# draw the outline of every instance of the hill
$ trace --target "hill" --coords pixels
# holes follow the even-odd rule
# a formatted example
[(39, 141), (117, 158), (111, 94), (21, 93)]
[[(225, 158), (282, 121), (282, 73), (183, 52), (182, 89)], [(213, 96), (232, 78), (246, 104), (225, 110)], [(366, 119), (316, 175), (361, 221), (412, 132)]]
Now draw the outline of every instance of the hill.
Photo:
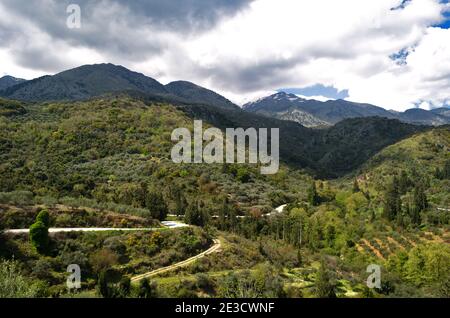
[(218, 94), (213, 91), (199, 86), (193, 83), (185, 81), (176, 81), (165, 85), (167, 91), (176, 96), (177, 96), (190, 103), (203, 104), (212, 105), (223, 108), (227, 109), (238, 109), (238, 106), (234, 104), (230, 101), (224, 97)]

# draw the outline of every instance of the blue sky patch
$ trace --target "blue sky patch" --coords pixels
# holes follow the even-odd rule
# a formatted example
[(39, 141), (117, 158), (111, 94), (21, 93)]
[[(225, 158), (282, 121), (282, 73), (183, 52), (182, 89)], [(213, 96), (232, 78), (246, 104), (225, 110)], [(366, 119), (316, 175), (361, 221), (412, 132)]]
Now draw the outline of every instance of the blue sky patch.
[(309, 97), (314, 96), (323, 96), (332, 99), (344, 99), (350, 96), (347, 89), (340, 91), (332, 86), (325, 86), (321, 84), (316, 84), (311, 86), (300, 88), (283, 88), (276, 90), (279, 92), (283, 91), (289, 93), (301, 95)]
[(450, 11), (447, 11), (443, 13), (444, 20), (440, 23), (432, 26), (437, 27), (445, 29), (449, 29), (450, 27)]
[(407, 48), (403, 48), (398, 52), (391, 55), (388, 57), (392, 60), (395, 61), (396, 64), (401, 65), (405, 65), (407, 64), (406, 59), (409, 54), (409, 52)]

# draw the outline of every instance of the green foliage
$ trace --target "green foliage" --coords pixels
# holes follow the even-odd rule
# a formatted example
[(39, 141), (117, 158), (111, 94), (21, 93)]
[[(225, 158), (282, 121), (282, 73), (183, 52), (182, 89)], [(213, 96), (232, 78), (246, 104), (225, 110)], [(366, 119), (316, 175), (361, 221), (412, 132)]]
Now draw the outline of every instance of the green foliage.
[(145, 199), (145, 206), (150, 212), (153, 218), (159, 220), (165, 220), (166, 217), (168, 213), (168, 208), (161, 194), (159, 193), (154, 192), (150, 192), (146, 194)]
[(398, 179), (394, 176), (391, 182), (387, 187), (384, 198), (384, 212), (383, 210), (384, 215), (388, 220), (393, 221), (396, 219), (397, 215), (401, 213), (402, 204), (399, 191)]
[(138, 282), (140, 283), (139, 284), (137, 290), (137, 297), (142, 298), (156, 298), (158, 297), (158, 293), (157, 284), (155, 281), (150, 281), (149, 279), (145, 278)]
[(314, 180), (308, 190), (308, 201), (311, 205), (315, 206), (319, 204), (320, 200), (318, 193), (317, 195), (316, 184)]
[(184, 219), (187, 224), (190, 224), (200, 226), (205, 226), (209, 221), (209, 216), (204, 207), (203, 203), (196, 200), (194, 200), (188, 207), (185, 213), (185, 215)]
[(282, 279), (276, 271), (271, 266), (263, 265), (251, 272), (246, 271), (241, 273), (231, 273), (224, 277), (219, 284), (219, 297), (230, 298), (277, 298), (285, 296)]
[(13, 260), (0, 260), (0, 298), (20, 298), (33, 297), (37, 296), (37, 291), (35, 287), (31, 284), (30, 280), (21, 275), (20, 267), (18, 262)]
[(26, 110), (21, 102), (0, 98), (0, 116), (10, 117), (11, 116), (17, 116), (22, 115), (26, 113)]
[(320, 298), (336, 298), (337, 285), (334, 277), (331, 271), (327, 269), (325, 262), (322, 259), (318, 272), (316, 273), (315, 286), (314, 288), (316, 296)]
[(48, 228), (50, 225), (50, 216), (48, 211), (44, 209), (40, 211), (36, 218), (36, 222), (41, 222)]
[(29, 230), (30, 242), (39, 253), (44, 253), (47, 251), (49, 242), (48, 229), (48, 227), (43, 223), (44, 222), (38, 221), (31, 225)]

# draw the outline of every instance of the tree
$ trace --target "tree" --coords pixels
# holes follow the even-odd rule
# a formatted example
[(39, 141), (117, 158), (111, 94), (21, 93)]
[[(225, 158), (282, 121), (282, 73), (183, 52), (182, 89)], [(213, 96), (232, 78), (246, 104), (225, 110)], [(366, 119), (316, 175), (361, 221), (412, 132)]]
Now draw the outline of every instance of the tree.
[(29, 232), (30, 238), (31, 243), (38, 252), (39, 253), (45, 253), (47, 250), (49, 242), (48, 228), (43, 222), (39, 221), (36, 222), (30, 226)]
[(384, 215), (388, 220), (393, 221), (396, 219), (398, 213), (401, 213), (401, 204), (402, 206), (399, 190), (398, 181), (395, 175), (392, 181), (387, 187), (384, 198)]
[(42, 210), (37, 214), (35, 221), (30, 227), (29, 232), (30, 242), (36, 249), (40, 253), (45, 253), (48, 247), (49, 241), (48, 229), (50, 224), (50, 218), (48, 210)]
[(40, 221), (47, 227), (51, 226), (50, 225), (50, 217), (49, 212), (45, 209), (39, 212), (36, 218), (36, 221)]
[(131, 288), (131, 281), (129, 277), (123, 276), (117, 271), (112, 269), (104, 269), (98, 274), (97, 290), (100, 295), (105, 298), (124, 298), (129, 296)]
[(184, 215), (186, 211), (186, 209), (188, 205), (187, 201), (185, 197), (179, 189), (175, 191), (175, 204), (176, 210), (175, 212), (177, 216)]
[(167, 205), (164, 200), (162, 195), (159, 193), (153, 192), (149, 192), (146, 194), (145, 203), (145, 207), (150, 211), (153, 218), (161, 221), (166, 219), (168, 213), (168, 209)]
[(308, 201), (311, 205), (315, 206), (319, 204), (319, 195), (318, 197), (315, 181), (313, 181), (310, 188), (308, 190)]
[(322, 260), (318, 271), (316, 275), (315, 286), (315, 292), (318, 298), (336, 298), (336, 292), (337, 286), (335, 281), (330, 271), (326, 267), (325, 262), (326, 261)]
[(192, 225), (203, 226), (207, 224), (209, 217), (204, 209), (202, 209), (203, 206), (201, 202), (194, 200), (188, 207), (185, 214), (185, 222)]
[(150, 281), (146, 278), (145, 278), (140, 281), (138, 288), (137, 296), (140, 298), (156, 298), (158, 297), (157, 286), (156, 282), (152, 281)]
[(428, 207), (428, 202), (424, 187), (422, 183), (419, 183), (414, 189), (413, 202), (414, 200), (414, 206), (419, 212), (426, 210)]
[(102, 270), (99, 275), (98, 277), (97, 288), (98, 292), (102, 297), (106, 298), (110, 298), (111, 296), (111, 294), (108, 282), (107, 272), (106, 270)]
[(227, 218), (231, 217), (230, 216), (230, 211), (228, 198), (225, 195), (222, 200), (222, 204), (219, 210), (218, 215), (218, 228), (221, 230), (226, 230), (227, 228)]

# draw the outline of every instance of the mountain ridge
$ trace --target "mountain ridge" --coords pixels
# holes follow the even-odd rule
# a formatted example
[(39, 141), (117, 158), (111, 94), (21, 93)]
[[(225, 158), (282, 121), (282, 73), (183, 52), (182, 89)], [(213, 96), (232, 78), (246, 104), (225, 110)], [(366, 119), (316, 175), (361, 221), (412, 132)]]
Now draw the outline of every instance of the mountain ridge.
[(6, 89), (10, 87), (21, 83), (26, 81), (25, 79), (17, 78), (14, 77), (9, 75), (6, 75), (0, 78), (0, 91)]
[(386, 110), (384, 108), (369, 104), (352, 102), (340, 99), (336, 100), (330, 100), (323, 102), (312, 99), (308, 100), (289, 93), (279, 92), (268, 96), (261, 98), (256, 101), (247, 103), (243, 105), (243, 109), (249, 112), (258, 113), (267, 116), (282, 119), (295, 121), (306, 126), (313, 126), (310, 120), (300, 118), (295, 116), (294, 111), (300, 111), (310, 115), (317, 122), (321, 121), (331, 125), (348, 118), (367, 117), (375, 116), (399, 120), (406, 123), (431, 125), (436, 126), (450, 123), (450, 113), (447, 118), (445, 108), (434, 112), (430, 111), (414, 109), (410, 109), (404, 112), (394, 112)]

